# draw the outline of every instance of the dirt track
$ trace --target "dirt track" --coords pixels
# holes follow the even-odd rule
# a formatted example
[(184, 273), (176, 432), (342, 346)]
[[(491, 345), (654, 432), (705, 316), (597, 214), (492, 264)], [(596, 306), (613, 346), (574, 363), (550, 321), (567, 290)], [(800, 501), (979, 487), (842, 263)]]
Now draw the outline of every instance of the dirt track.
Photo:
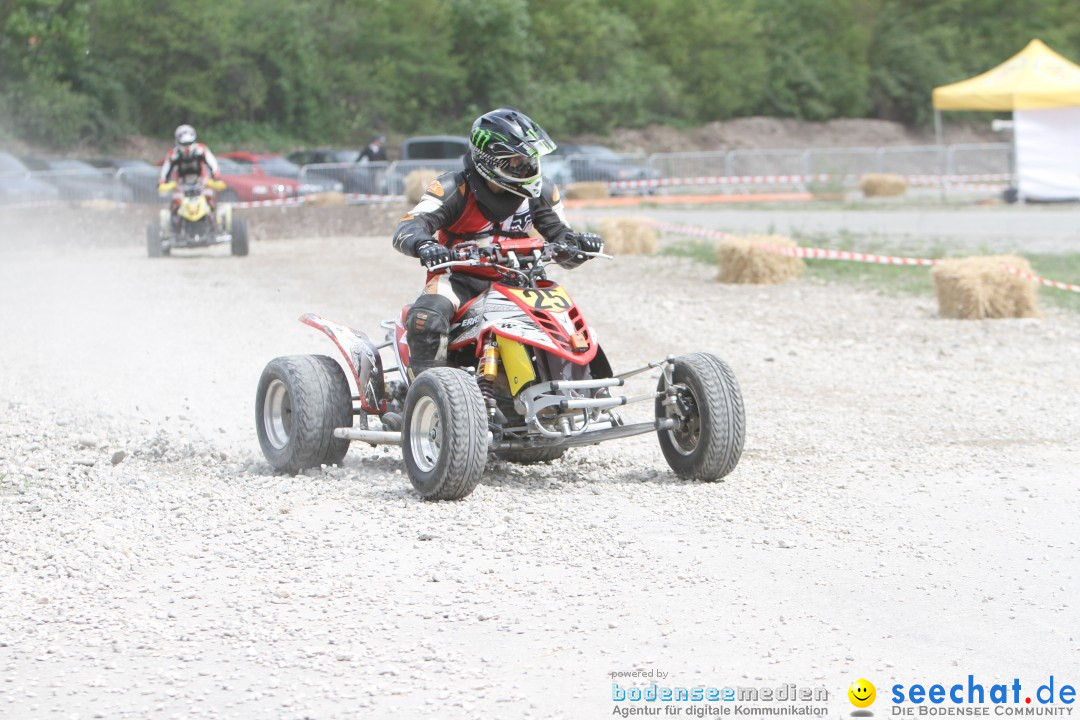
[(879, 684), (1014, 677), (1041, 682), (1080, 650), (1073, 626), (1077, 593), (1080, 317), (1052, 312), (1041, 320), (970, 322), (938, 320), (932, 303), (805, 283), (763, 288), (718, 286), (704, 267), (673, 259), (598, 260), (563, 276), (618, 368), (690, 350), (708, 350), (728, 360), (742, 383), (750, 429), (742, 464), (723, 484), (677, 482), (650, 436), (577, 451), (540, 470), (493, 464), (476, 492), (462, 503), (424, 504), (409, 489), (397, 451), (353, 448), (343, 468), (294, 478), (271, 475), (254, 441), (253, 396), (260, 369), (274, 355), (333, 351), (327, 340), (295, 320), (309, 310), (370, 330), (413, 296), (422, 278), (415, 261), (394, 254), (385, 237), (256, 242), (246, 260), (215, 252), (150, 262), (140, 242), (117, 242), (57, 250), (14, 241), (0, 248), (0, 685), (0, 717), (605, 717), (611, 714), (611, 671), (660, 668), (671, 685), (824, 685), (835, 716), (847, 685), (862, 675)]

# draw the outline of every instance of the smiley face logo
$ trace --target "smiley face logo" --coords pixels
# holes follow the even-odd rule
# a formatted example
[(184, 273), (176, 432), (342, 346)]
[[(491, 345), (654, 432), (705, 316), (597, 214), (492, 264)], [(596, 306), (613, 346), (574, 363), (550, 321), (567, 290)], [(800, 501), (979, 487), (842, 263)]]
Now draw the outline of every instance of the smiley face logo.
[(866, 708), (873, 704), (876, 699), (876, 690), (873, 684), (865, 679), (859, 679), (850, 686), (847, 693), (850, 701), (856, 708)]

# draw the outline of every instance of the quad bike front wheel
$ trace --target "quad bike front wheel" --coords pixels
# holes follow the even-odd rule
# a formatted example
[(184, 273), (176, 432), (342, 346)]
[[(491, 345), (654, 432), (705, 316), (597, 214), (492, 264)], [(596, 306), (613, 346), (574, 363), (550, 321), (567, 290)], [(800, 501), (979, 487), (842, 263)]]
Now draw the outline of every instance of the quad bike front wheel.
[(231, 219), (231, 233), (232, 237), (231, 244), (231, 254), (234, 256), (247, 256), (249, 251), (248, 230), (247, 220), (243, 219)]
[(461, 370), (443, 367), (431, 369), (421, 373), (409, 388), (405, 403), (402, 443), (405, 465), (413, 486), (425, 500), (457, 500), (469, 495), (480, 481), (487, 459), (488, 431), (484, 399), (474, 378)]
[(675, 392), (669, 395), (666, 374), (661, 376), (658, 389), (663, 395), (656, 400), (655, 410), (657, 419), (669, 418), (675, 421), (675, 427), (658, 431), (660, 445), (668, 464), (679, 477), (704, 481), (715, 481), (729, 474), (738, 464), (743, 449), (745, 430), (745, 413), (740, 389), (731, 368), (724, 362), (709, 353), (696, 353), (675, 358), (670, 380)]
[(352, 426), (352, 404), (350, 387), (341, 366), (332, 358), (320, 355), (278, 357), (271, 361), (264, 370), (258, 385), (255, 410), (258, 439), (266, 459), (276, 469), (294, 474), (305, 469), (341, 463), (348, 450), (349, 440), (334, 437), (334, 429)]

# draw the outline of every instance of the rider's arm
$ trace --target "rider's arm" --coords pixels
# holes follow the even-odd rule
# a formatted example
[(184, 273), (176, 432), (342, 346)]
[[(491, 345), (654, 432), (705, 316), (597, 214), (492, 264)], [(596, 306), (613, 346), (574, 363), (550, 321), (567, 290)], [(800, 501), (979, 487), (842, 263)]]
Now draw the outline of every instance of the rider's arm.
[(437, 231), (450, 226), (459, 218), (464, 209), (466, 199), (461, 189), (464, 180), (459, 181), (456, 173), (445, 173), (430, 184), (419, 202), (400, 222), (393, 236), (393, 245), (396, 250), (412, 257), (418, 257), (418, 248), (423, 242), (433, 240)]
[(168, 179), (175, 166), (176, 154), (175, 150), (170, 150), (161, 166), (161, 170), (159, 174), (159, 185), (168, 181)]
[(211, 178), (218, 179), (219, 175), (219, 166), (215, 156), (213, 154), (208, 147), (204, 145), (202, 146), (203, 154), (203, 158), (206, 165), (209, 169)]
[[(545, 177), (540, 197), (530, 202), (534, 228), (550, 243), (563, 244), (576, 248), (576, 244), (573, 240), (572, 231), (567, 222), (563, 205), (561, 201), (561, 195), (554, 181)], [(584, 256), (571, 255), (559, 261), (559, 265), (566, 268), (576, 268), (586, 260)]]

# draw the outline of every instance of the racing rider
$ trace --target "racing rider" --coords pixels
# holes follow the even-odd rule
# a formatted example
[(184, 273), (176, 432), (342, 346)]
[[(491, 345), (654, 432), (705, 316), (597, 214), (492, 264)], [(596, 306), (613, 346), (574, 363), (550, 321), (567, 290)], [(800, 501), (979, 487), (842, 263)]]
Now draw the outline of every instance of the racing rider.
[[(173, 177), (181, 184), (194, 184), (205, 179), (219, 181), (218, 163), (212, 152), (204, 144), (196, 142), (196, 133), (192, 125), (184, 124), (177, 127), (174, 134), (175, 146), (167, 155), (161, 167), (159, 178), (159, 193), (166, 192), (172, 188), (167, 184)], [(182, 195), (178, 189), (173, 195), (172, 211), (174, 222), (178, 220), (176, 213), (180, 205)], [(212, 187), (221, 183), (213, 183), (202, 190), (213, 210), (214, 204), (214, 196)]]
[[(515, 108), (503, 107), (480, 116), (472, 125), (469, 153), (464, 157), (465, 170), (445, 173), (431, 183), (418, 204), (400, 222), (393, 236), (393, 246), (400, 252), (417, 258), (428, 268), (451, 260), (451, 248), (480, 234), (496, 234), (502, 237), (525, 238), (533, 226), (547, 242), (565, 245), (568, 249), (559, 260), (561, 266), (575, 268), (604, 247), (599, 235), (573, 232), (567, 223), (555, 182), (542, 178), (540, 157), (553, 151), (556, 145), (536, 123)], [(459, 267), (449, 276), (442, 271), (428, 272), (424, 291), (408, 311), (405, 321), (411, 368), (413, 377), (430, 368), (446, 365), (449, 325), (455, 311), (468, 300), (484, 292), (499, 275), (491, 268)]]

